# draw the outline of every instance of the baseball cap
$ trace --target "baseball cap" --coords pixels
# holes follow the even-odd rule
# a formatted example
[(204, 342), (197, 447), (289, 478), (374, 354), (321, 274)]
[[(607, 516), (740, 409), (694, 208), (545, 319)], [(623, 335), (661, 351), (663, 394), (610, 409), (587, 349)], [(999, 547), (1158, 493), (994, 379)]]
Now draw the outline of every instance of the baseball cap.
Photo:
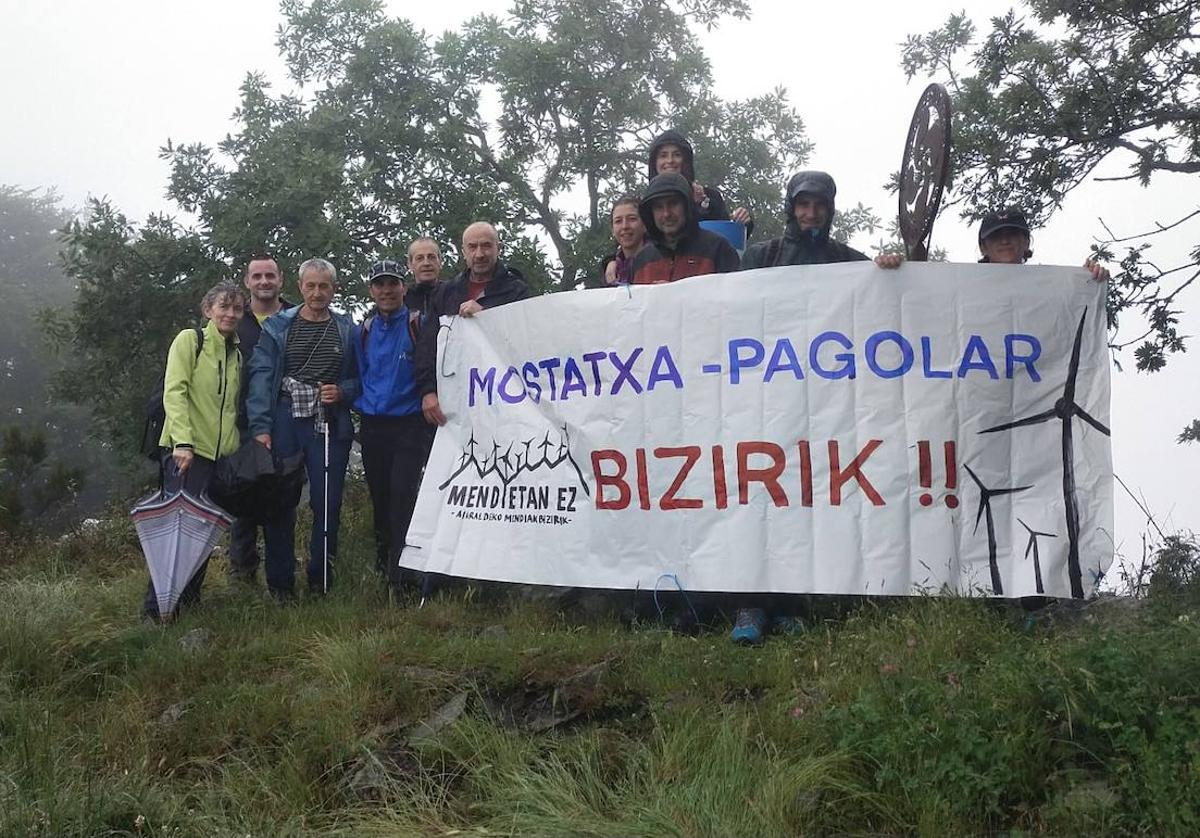
[(382, 260), (376, 262), (371, 265), (368, 277), (368, 284), (380, 278), (387, 277), (392, 277), (402, 281), (402, 268), (400, 262), (393, 260)]
[(1012, 207), (1003, 210), (992, 212), (984, 216), (981, 222), (977, 240), (981, 243), (991, 235), (996, 232), (1003, 229), (1013, 229), (1030, 236), (1030, 228), (1023, 211), (1018, 208)]

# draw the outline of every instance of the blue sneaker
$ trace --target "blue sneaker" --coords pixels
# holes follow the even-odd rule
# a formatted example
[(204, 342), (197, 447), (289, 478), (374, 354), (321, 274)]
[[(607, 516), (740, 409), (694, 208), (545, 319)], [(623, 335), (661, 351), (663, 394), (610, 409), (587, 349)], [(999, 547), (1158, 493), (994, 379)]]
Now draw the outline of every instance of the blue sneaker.
[(761, 608), (743, 608), (736, 612), (734, 627), (730, 636), (733, 642), (740, 645), (757, 645), (762, 643), (767, 621), (765, 611)]

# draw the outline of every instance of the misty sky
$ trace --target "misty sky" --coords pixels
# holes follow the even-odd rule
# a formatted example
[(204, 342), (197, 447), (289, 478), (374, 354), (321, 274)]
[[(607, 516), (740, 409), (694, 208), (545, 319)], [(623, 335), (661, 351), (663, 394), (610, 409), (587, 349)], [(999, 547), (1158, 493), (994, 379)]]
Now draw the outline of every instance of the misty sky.
[[(288, 87), (274, 43), (279, 17), (277, 3), (254, 0), (108, 0), (0, 0), (5, 46), (0, 53), (0, 99), (6, 119), (0, 138), (0, 182), (29, 187), (56, 187), (69, 205), (80, 207), (88, 195), (107, 196), (135, 222), (150, 212), (178, 212), (163, 199), (167, 170), (157, 151), (167, 141), (216, 143), (229, 131), (240, 84), (248, 71), (262, 71), (282, 89)], [(947, 1), (902, 4), (753, 2), (750, 21), (727, 21), (707, 41), (718, 94), (727, 97), (750, 96), (784, 85), (804, 120), (816, 150), (808, 164), (834, 174), (843, 206), (863, 202), (886, 218), (895, 216), (895, 201), (882, 186), (899, 164), (906, 128), (916, 98), (930, 78), (907, 83), (899, 66), (899, 45), (906, 34), (931, 29), (965, 4)], [(1115, 471), (1137, 492), (1143, 493), (1161, 525), (1200, 529), (1200, 446), (1179, 446), (1173, 441), (1182, 427), (1200, 414), (1200, 364), (1194, 352), (1171, 360), (1167, 371), (1151, 376), (1132, 372), (1133, 355), (1122, 358), (1128, 371), (1114, 374), (1112, 414)], [(1195, 206), (1196, 185), (1182, 176), (1158, 175), (1151, 191), (1129, 184), (1092, 184), (1072, 194), (1065, 209), (1034, 237), (1035, 263), (1080, 264), (1103, 219), (1117, 234), (1128, 235), (1172, 220)], [(447, 0), (439, 3), (392, 2), (389, 8), (431, 34), (455, 27), (477, 12), (502, 13), (502, 4)], [(949, 214), (939, 220), (933, 239), (955, 261), (975, 261), (975, 229)], [(1126, 558), (1139, 557), (1143, 518), (1118, 485), (1116, 543)], [(1166, 264), (1183, 257), (1192, 245), (1180, 235), (1155, 243), (1152, 254)], [(1200, 319), (1200, 290), (1183, 299), (1183, 333), (1195, 333)], [(972, 1), (964, 6), (980, 27), (1011, 4)], [(854, 243), (865, 250), (878, 238), (863, 236)], [(1123, 174), (1115, 164), (1100, 174)]]

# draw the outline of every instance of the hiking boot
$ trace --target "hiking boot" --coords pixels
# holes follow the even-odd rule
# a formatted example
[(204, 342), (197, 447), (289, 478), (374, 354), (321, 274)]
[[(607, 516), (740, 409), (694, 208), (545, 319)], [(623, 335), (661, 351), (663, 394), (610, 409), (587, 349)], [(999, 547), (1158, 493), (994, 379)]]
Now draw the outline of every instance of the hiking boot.
[(229, 575), (230, 580), (236, 583), (252, 587), (256, 587), (258, 583), (257, 574), (256, 570), (249, 570), (230, 568)]
[(730, 636), (732, 641), (739, 645), (757, 645), (762, 643), (767, 622), (767, 618), (763, 608), (743, 608), (736, 612), (734, 627)]

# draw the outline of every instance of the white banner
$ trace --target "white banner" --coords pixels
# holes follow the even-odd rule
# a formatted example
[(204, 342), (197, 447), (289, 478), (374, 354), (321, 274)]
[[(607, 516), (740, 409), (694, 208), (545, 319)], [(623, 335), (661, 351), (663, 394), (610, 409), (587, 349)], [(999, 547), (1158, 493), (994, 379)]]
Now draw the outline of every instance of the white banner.
[(491, 310), (470, 319), (445, 317), (439, 339), (439, 397), (449, 421), (437, 434), (401, 562), (405, 567), (479, 579), (600, 588), (652, 588), (662, 573), (674, 573), (686, 589), (697, 591), (1084, 596), (1093, 592), (1112, 560), (1112, 480), (1104, 287), (1074, 268), (910, 263), (892, 272), (861, 262), (759, 270), (661, 285), (559, 293)]

